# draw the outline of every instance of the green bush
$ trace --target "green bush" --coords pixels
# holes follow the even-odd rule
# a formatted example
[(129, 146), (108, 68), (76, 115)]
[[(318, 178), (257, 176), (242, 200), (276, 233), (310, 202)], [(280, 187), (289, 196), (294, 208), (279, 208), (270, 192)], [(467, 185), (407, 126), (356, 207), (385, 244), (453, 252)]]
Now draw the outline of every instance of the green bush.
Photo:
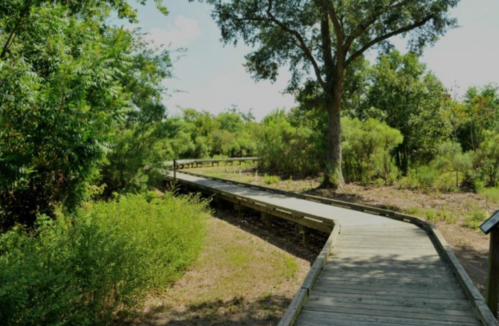
[(279, 183), (281, 180), (279, 176), (271, 176), (267, 174), (264, 175), (264, 180), (265, 184), (269, 185)]
[(433, 187), (438, 176), (438, 172), (430, 167), (426, 166), (422, 166), (422, 167), (418, 169), (416, 176), (418, 182), (420, 187), (423, 189), (429, 189)]
[(466, 215), (464, 219), (464, 223), (465, 227), (472, 229), (477, 229), (487, 217), (487, 212), (486, 212), (482, 210), (475, 210), (470, 213)]
[(343, 165), (344, 176), (347, 181), (359, 181), (365, 183), (373, 181), (378, 185), (380, 178), (391, 184), (398, 173), (396, 166), (393, 164), (390, 152), (403, 141), (403, 137), (400, 132), (377, 120), (373, 119), (369, 119), (364, 122), (357, 119), (343, 118), (342, 121), (343, 128), (342, 143)]
[[(457, 191), (458, 189), (456, 180), (459, 180), (459, 176), (458, 172), (449, 172), (447, 173), (443, 173), (439, 176), (437, 178), (434, 185), (436, 189), (440, 191), (445, 192)], [(456, 176), (457, 173), (457, 178)]]
[(307, 126), (293, 126), (289, 118), (283, 110), (276, 110), (265, 117), (261, 124), (261, 129), (258, 135), (258, 154), (261, 158), (261, 166), (265, 169), (285, 174), (295, 175), (300, 177), (316, 175), (322, 170), (323, 162), (323, 154), (321, 145), (318, 139), (322, 136)]
[(482, 187), (479, 192), (479, 196), (480, 195), (486, 199), (488, 201), (492, 203), (499, 203), (499, 188), (484, 188)]
[(114, 201), (87, 204), (72, 218), (58, 214), (56, 221), (43, 217), (39, 218), (35, 234), (30, 234), (24, 229), (18, 227), (0, 236), (0, 319), (3, 325), (104, 325), (119, 317), (124, 317), (137, 310), (147, 293), (156, 289), (163, 289), (174, 281), (198, 256), (203, 241), (206, 205), (195, 198), (175, 198), (168, 194), (162, 199), (149, 196), (126, 196)]

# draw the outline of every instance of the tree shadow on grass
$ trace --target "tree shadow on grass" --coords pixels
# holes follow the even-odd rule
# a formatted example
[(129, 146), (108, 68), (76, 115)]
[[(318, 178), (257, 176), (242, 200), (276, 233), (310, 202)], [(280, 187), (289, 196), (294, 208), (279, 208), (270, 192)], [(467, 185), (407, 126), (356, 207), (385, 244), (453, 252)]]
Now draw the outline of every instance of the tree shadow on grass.
[(268, 295), (263, 297), (252, 299), (248, 299), (241, 297), (236, 297), (230, 300), (225, 301), (221, 300), (214, 300), (190, 305), (182, 309), (160, 307), (150, 311), (147, 317), (141, 320), (141, 326), (212, 326), (216, 325), (231, 326), (242, 325), (255, 326), (276, 325), (279, 321), (284, 309), (289, 305), (290, 300), (284, 297)]

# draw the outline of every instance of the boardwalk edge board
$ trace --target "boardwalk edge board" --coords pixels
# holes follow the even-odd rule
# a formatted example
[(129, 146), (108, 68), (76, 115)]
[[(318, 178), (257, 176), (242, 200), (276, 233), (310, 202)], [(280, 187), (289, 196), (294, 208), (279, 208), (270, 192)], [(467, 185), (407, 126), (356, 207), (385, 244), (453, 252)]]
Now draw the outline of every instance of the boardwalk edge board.
[(303, 307), (311, 295), (311, 291), (318, 277), (325, 265), (327, 258), (333, 249), (341, 229), (340, 225), (336, 224), (327, 241), (305, 278), (300, 289), (293, 299), (290, 305), (281, 319), (278, 326), (289, 326), (294, 325)]
[[(435, 226), (427, 221), (414, 216), (403, 214), (390, 210), (315, 196), (294, 193), (262, 186), (254, 185), (182, 171), (183, 174), (199, 177), (259, 190), (270, 192), (344, 208), (374, 214), (393, 219), (414, 224), (419, 226), (426, 230), (457, 278), (466, 295), (471, 303), (476, 316), (484, 326), (499, 326), (499, 324), (486, 304), (484, 299), (460, 263), (447, 242)], [(236, 201), (237, 204), (262, 211), (288, 220), (326, 232), (328, 228), (331, 234), (323, 249), (312, 266), (303, 283), (280, 322), (278, 326), (290, 326), (294, 324), (298, 315), (309, 297), (310, 291), (325, 263), (324, 253), (331, 253), (341, 228), (339, 224), (327, 225), (329, 221), (317, 216), (293, 216), (293, 211), (289, 210), (291, 214), (280, 213), (277, 207), (271, 208), (271, 205), (254, 200), (250, 203), (242, 198), (236, 199), (229, 193), (217, 189), (209, 188), (183, 180), (174, 180), (169, 176), (164, 177), (169, 180), (179, 181), (190, 186), (203, 189), (208, 193), (217, 195), (224, 199), (232, 202)], [(324, 228), (320, 229), (317, 225), (306, 220), (307, 217), (323, 224)]]

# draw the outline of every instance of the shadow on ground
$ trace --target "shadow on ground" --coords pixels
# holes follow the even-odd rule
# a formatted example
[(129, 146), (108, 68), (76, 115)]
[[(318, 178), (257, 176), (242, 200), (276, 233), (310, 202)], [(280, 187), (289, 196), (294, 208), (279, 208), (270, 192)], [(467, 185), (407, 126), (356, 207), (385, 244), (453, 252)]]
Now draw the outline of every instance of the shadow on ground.
[(241, 297), (237, 297), (227, 301), (218, 300), (206, 302), (198, 305), (192, 305), (188, 306), (183, 310), (179, 310), (163, 307), (157, 308), (149, 312), (148, 316), (141, 321), (141, 325), (146, 326), (203, 326), (212, 325), (229, 326), (244, 325), (253, 326), (276, 325), (283, 313), (283, 307), (287, 307), (291, 303), (289, 299), (278, 296), (269, 296), (250, 300)]
[(302, 235), (297, 232), (294, 223), (278, 218), (273, 219), (271, 227), (267, 228), (259, 213), (250, 209), (244, 209), (240, 213), (230, 208), (234, 205), (228, 202), (223, 202), (222, 206), (215, 206), (214, 216), (258, 237), (296, 257), (306, 260), (312, 265), (325, 244), (329, 235), (315, 230), (310, 230), (309, 243), (305, 245), (302, 241)]

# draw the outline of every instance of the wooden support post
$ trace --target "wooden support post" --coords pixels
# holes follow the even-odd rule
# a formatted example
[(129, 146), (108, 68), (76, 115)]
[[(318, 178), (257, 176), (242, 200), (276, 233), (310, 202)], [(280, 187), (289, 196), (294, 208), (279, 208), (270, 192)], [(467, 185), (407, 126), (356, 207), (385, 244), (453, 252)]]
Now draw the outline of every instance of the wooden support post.
[(309, 228), (302, 225), (298, 225), (299, 234), (301, 235), (303, 243), (304, 244), (306, 245), (309, 244), (310, 238), (310, 230)]
[(267, 230), (271, 230), (272, 228), (272, 216), (266, 213), (261, 212), (261, 217)]
[(234, 204), (234, 209), (237, 213), (237, 217), (240, 219), (242, 216), (242, 207), (238, 204)]
[(488, 272), (487, 291), (486, 298), (487, 304), (493, 315), (497, 318), (497, 312), (499, 301), (499, 228), (494, 228), (490, 234), (489, 256), (488, 263)]
[(174, 180), (176, 180), (176, 176), (177, 164), (175, 159), (173, 162), (173, 170)]

